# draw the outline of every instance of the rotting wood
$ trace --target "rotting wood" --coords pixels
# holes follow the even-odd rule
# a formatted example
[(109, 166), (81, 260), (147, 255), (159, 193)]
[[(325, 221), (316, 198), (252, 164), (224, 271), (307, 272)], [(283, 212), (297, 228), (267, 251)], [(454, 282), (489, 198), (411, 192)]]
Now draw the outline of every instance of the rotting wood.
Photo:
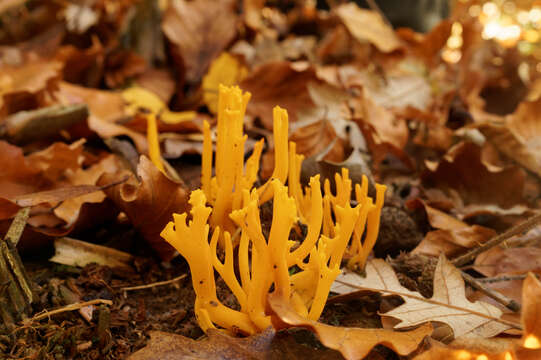
[(15, 217), (6, 235), (0, 242), (0, 282), (1, 286), (0, 299), (0, 304), (2, 307), (1, 316), (8, 328), (16, 321), (25, 319), (30, 315), (31, 305), (35, 299), (35, 295), (32, 289), (32, 284), (27, 275), (17, 251), (16, 246), (21, 236), (30, 212), (30, 208), (22, 208)]

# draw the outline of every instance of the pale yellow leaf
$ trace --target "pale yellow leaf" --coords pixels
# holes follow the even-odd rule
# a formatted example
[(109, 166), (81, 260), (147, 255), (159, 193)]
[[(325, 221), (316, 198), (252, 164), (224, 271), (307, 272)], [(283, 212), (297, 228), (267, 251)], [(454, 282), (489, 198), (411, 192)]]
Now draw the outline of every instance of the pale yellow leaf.
[(247, 68), (238, 60), (233, 56), (226, 52), (223, 52), (218, 58), (213, 61), (207, 74), (203, 78), (202, 84), (203, 92), (203, 99), (210, 112), (216, 115), (218, 108), (218, 88), (220, 84), (227, 86), (236, 85), (240, 83), (248, 74)]
[(383, 315), (394, 317), (402, 321), (394, 328), (404, 328), (432, 321), (443, 322), (452, 328), (455, 338), (462, 337), (489, 337), (494, 336), (510, 328), (510, 323), (500, 319), (502, 312), (494, 306), (480, 301), (470, 302), (465, 295), (465, 286), (460, 272), (442, 255), (439, 260), (434, 276), (434, 294), (429, 300), (417, 292), (411, 291), (401, 286), (391, 266), (381, 259), (376, 259), (368, 263), (366, 269), (366, 278), (351, 272), (340, 275), (331, 290), (338, 293), (343, 294), (361, 289), (381, 292), (400, 296), (404, 299), (405, 303)]

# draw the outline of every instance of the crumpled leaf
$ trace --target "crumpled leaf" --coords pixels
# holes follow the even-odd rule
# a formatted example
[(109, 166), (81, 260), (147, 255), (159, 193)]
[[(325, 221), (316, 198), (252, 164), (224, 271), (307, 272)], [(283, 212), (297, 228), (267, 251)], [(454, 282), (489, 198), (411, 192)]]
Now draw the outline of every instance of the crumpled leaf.
[(423, 208), (426, 212), (428, 220), (431, 226), (436, 229), (427, 233), (422, 241), (412, 252), (412, 254), (420, 254), (434, 256), (438, 256), (443, 254), (449, 257), (457, 256), (465, 250), (483, 243), (497, 234), (494, 230), (478, 225), (470, 225), (442, 211), (428, 205), (420, 199), (416, 199), (405, 204), (410, 209)]
[(452, 328), (455, 338), (464, 337), (489, 337), (494, 336), (510, 328), (510, 325), (499, 319), (503, 312), (496, 307), (479, 301), (472, 303), (465, 297), (465, 285), (459, 270), (454, 267), (442, 254), (437, 264), (434, 276), (434, 294), (429, 300), (417, 292), (411, 291), (401, 286), (391, 266), (381, 259), (374, 259), (366, 265), (366, 277), (362, 277), (356, 273), (348, 272), (341, 274), (330, 290), (342, 294), (361, 289), (374, 291), (401, 296), (406, 302), (383, 315), (394, 317), (402, 321), (394, 328), (403, 328), (420, 324), (430, 321), (443, 322)]
[(297, 313), (289, 303), (284, 301), (282, 296), (273, 292), (268, 298), (269, 303), (272, 309), (279, 319), (280, 326), (293, 327), (302, 327), (314, 332), (318, 337), (322, 344), (329, 348), (337, 350), (347, 359), (362, 359), (371, 351), (373, 347), (380, 344), (390, 348), (397, 353), (401, 355), (406, 355), (414, 351), (423, 339), (432, 333), (432, 327), (429, 323), (415, 329), (403, 332), (381, 329), (355, 328), (339, 327), (328, 325), (304, 318)]
[[(164, 261), (172, 260), (175, 250), (161, 238), (160, 234), (173, 213), (182, 213), (187, 211), (187, 190), (184, 185), (167, 178), (146, 156), (140, 156), (137, 174), (140, 179), (140, 184), (132, 175), (128, 182), (108, 188), (105, 192), (121, 210), (125, 212), (135, 228), (140, 231), (143, 236)], [(108, 184), (122, 176), (118, 174), (112, 175), (106, 174), (99, 179), (98, 184)]]
[(124, 135), (131, 138), (141, 153), (146, 153), (148, 149), (147, 138), (143, 135), (115, 122), (126, 116), (124, 101), (121, 95), (117, 92), (98, 90), (75, 85), (64, 82), (60, 82), (58, 91), (55, 94), (58, 101), (64, 104), (71, 104), (84, 103), (88, 105), (90, 115), (87, 120), (89, 128), (104, 139), (112, 137)]
[(392, 28), (386, 24), (380, 15), (376, 12), (360, 8), (354, 3), (347, 3), (336, 8), (336, 13), (350, 32), (357, 40), (362, 42), (367, 41), (373, 44), (379, 50), (385, 53), (400, 49), (402, 46), (399, 39)]
[(313, 67), (300, 63), (292, 63), (283, 61), (267, 63), (256, 68), (252, 72), (239, 86), (253, 95), (247, 107), (247, 113), (255, 117), (259, 117), (266, 129), (271, 130), (273, 125), (272, 112), (272, 108), (277, 105), (288, 110), (290, 124), (299, 119), (299, 111), (315, 106), (308, 90), (308, 83), (311, 81), (317, 81), (315, 70)]
[(481, 148), (472, 143), (462, 142), (451, 148), (441, 161), (435, 164), (425, 161), (429, 170), (422, 175), (423, 184), (428, 187), (437, 187), (445, 190), (458, 192), (464, 205), (472, 204), (477, 205), (484, 204), (497, 205), (503, 208), (508, 208), (523, 202), (523, 190), (526, 174), (521, 168), (511, 167), (498, 171), (491, 171), (481, 160)]
[(260, 334), (244, 338), (232, 337), (218, 330), (212, 329), (207, 330), (208, 338), (198, 341), (179, 335), (156, 331), (150, 331), (150, 340), (146, 347), (129, 356), (127, 360), (189, 360), (201, 359), (216, 360), (227, 360), (231, 359), (246, 360), (273, 359), (296, 360), (302, 359), (311, 360), (337, 360), (343, 358), (336, 352), (331, 350), (313, 349), (295, 342), (292, 337), (277, 333), (270, 327)]
[(12, 66), (6, 65), (0, 66), (0, 115), (5, 115), (24, 110), (29, 110), (46, 104), (45, 99), (45, 94), (51, 92), (54, 88), (60, 77), (60, 73), (62, 65), (59, 61), (51, 61), (37, 60), (28, 62), (18, 66)]
[(176, 60), (180, 63), (180, 67), (185, 69), (186, 80), (191, 83), (197, 83), (206, 72), (212, 60), (218, 56), (236, 35), (236, 29), (237, 17), (233, 10), (234, 3), (229, 0), (198, 0), (189, 2), (184, 0), (171, 2), (169, 8), (165, 11), (162, 26), (162, 30), (171, 43)]
[(479, 125), (478, 128), (497, 149), (507, 156), (539, 176), (541, 176), (541, 141), (539, 140), (541, 136), (541, 123), (538, 118), (541, 108), (541, 98), (530, 102), (526, 101), (521, 103), (513, 114), (507, 116), (501, 124), (491, 122), (487, 122)]
[[(74, 185), (96, 184), (99, 178), (106, 173), (117, 173), (122, 167), (120, 161), (116, 155), (111, 154), (104, 158), (102, 160), (86, 169), (77, 169), (76, 171), (67, 173), (66, 177), (69, 182)], [(75, 223), (79, 216), (83, 204), (88, 203), (100, 203), (104, 201), (106, 194), (102, 191), (98, 191), (87, 194), (67, 199), (54, 209), (54, 214), (59, 218), (65, 221), (68, 226)], [(111, 183), (118, 182), (119, 179), (112, 179)], [(108, 184), (102, 184), (103, 187)]]
[(203, 92), (203, 99), (209, 110), (212, 114), (217, 114), (218, 108), (218, 93), (219, 85), (221, 84), (225, 86), (238, 85), (248, 74), (248, 69), (236, 58), (227, 52), (223, 52), (220, 56), (213, 61), (207, 74), (203, 78), (202, 84)]

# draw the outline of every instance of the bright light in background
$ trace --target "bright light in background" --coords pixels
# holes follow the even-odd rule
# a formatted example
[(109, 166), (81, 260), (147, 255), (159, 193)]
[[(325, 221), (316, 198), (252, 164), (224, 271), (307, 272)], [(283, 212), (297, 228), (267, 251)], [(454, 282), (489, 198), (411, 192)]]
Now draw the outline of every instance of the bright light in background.
[(541, 348), (541, 344), (539, 340), (535, 335), (531, 334), (524, 339), (524, 345), (522, 345), (526, 348), (533, 349), (537, 349)]

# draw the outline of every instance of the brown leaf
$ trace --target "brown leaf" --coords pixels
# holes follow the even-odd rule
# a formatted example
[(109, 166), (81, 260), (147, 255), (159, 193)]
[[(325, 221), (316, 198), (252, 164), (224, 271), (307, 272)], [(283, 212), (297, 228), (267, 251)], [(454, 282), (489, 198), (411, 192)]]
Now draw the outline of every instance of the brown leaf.
[(146, 347), (131, 355), (127, 360), (179, 360), (198, 359), (221, 360), (233, 359), (246, 360), (254, 360), (263, 359), (267, 360), (278, 359), (292, 360), (305, 359), (322, 360), (326, 359), (337, 360), (341, 358), (339, 354), (331, 350), (313, 349), (295, 342), (290, 335), (275, 334), (273, 328), (269, 328), (260, 334), (245, 338), (237, 338), (229, 336), (223, 332), (211, 328), (207, 333), (208, 337), (202, 340), (198, 341), (179, 335), (155, 331), (150, 331), (150, 340)]
[(472, 303), (465, 297), (465, 286), (460, 271), (453, 266), (445, 257), (441, 254), (434, 276), (434, 293), (431, 299), (425, 298), (417, 292), (408, 290), (401, 285), (391, 266), (381, 259), (374, 259), (366, 265), (366, 278), (350, 271), (340, 275), (331, 290), (340, 294), (346, 293), (363, 289), (401, 296), (405, 303), (385, 313), (384, 315), (394, 317), (402, 321), (394, 328), (401, 328), (418, 325), (430, 321), (443, 322), (452, 328), (455, 338), (462, 337), (489, 337), (494, 336), (510, 328), (509, 324), (500, 319), (502, 312), (497, 307), (479, 301)]
[(355, 3), (349, 3), (337, 7), (335, 11), (344, 24), (353, 36), (359, 41), (363, 42), (367, 41), (371, 43), (382, 52), (391, 52), (401, 48), (402, 46), (392, 27), (388, 26), (377, 12), (359, 8)]
[(18, 111), (32, 109), (46, 104), (45, 94), (52, 91), (59, 79), (62, 63), (54, 61), (47, 61), (35, 60), (19, 66), (0, 66), (0, 115), (7, 115)]
[(450, 257), (457, 256), (465, 250), (485, 242), (497, 234), (494, 230), (477, 225), (470, 225), (428, 205), (418, 198), (405, 204), (410, 209), (423, 208), (426, 212), (428, 220), (431, 226), (437, 230), (428, 232), (422, 242), (411, 252), (415, 254), (421, 254), (433, 256), (438, 256), (442, 253)]
[(290, 123), (297, 121), (300, 116), (299, 112), (315, 106), (308, 90), (308, 83), (311, 81), (317, 81), (315, 70), (313, 67), (287, 62), (272, 62), (257, 67), (239, 86), (245, 90), (251, 92), (252, 97), (247, 107), (247, 113), (255, 117), (259, 117), (266, 129), (271, 130), (273, 125), (272, 110), (277, 105), (288, 110)]
[[(137, 171), (141, 182), (137, 183), (133, 176), (126, 183), (108, 188), (105, 192), (121, 210), (125, 212), (135, 228), (139, 230), (144, 237), (163, 260), (168, 261), (173, 257), (175, 250), (161, 238), (160, 234), (173, 213), (182, 213), (187, 211), (187, 191), (183, 185), (175, 182), (167, 177), (155, 167), (147, 157), (141, 156)], [(102, 185), (113, 182), (119, 178), (120, 174), (112, 175), (106, 174), (99, 179), (98, 184)]]
[(237, 17), (233, 10), (234, 3), (229, 0), (199, 0), (188, 2), (184, 0), (180, 0), (171, 3), (164, 16), (162, 27), (164, 33), (171, 43), (175, 57), (180, 61), (180, 67), (185, 70), (186, 80), (191, 83), (198, 83), (206, 72), (212, 60), (218, 56), (233, 39), (236, 34)]
[(56, 98), (63, 104), (70, 104), (83, 103), (87, 104), (90, 112), (88, 119), (88, 127), (102, 138), (106, 139), (115, 136), (125, 135), (131, 138), (141, 153), (146, 153), (148, 148), (146, 136), (114, 122), (126, 116), (124, 109), (124, 101), (120, 93), (93, 89), (70, 84), (65, 82), (60, 82), (59, 89), (55, 94)]
[(489, 122), (479, 125), (479, 129), (496, 148), (504, 154), (529, 170), (541, 177), (541, 143), (538, 141), (541, 136), (541, 122), (539, 122), (538, 115), (541, 110), (541, 97), (535, 101), (529, 102), (528, 101), (522, 102), (514, 113), (506, 117), (505, 122), (499, 125), (493, 122)]
[(541, 249), (534, 247), (504, 248), (500, 247), (495, 247), (477, 256), (475, 263), (475, 270), (488, 277), (492, 277), (505, 274), (522, 274), (530, 271), (532, 272), (541, 273)]
[[(116, 156), (111, 154), (104, 158), (99, 162), (86, 169), (78, 169), (73, 172), (67, 173), (66, 177), (69, 182), (74, 185), (94, 185), (103, 174), (108, 173), (115, 173), (123, 168), (119, 160)], [(106, 197), (103, 191), (97, 191), (76, 197), (72, 197), (64, 201), (54, 209), (54, 214), (59, 218), (63, 220), (69, 225), (74, 224), (77, 220), (83, 204), (88, 203), (102, 203)], [(100, 186), (105, 187), (113, 183), (117, 183), (121, 178), (117, 178)]]
[[(541, 283), (531, 272), (524, 281), (522, 289), (522, 296), (524, 300), (522, 312), (522, 324), (524, 328), (523, 336), (521, 339), (513, 341), (507, 348), (500, 351), (482, 351), (475, 342), (469, 346), (456, 346), (446, 347), (441, 344), (434, 344), (431, 349), (413, 358), (417, 360), (462, 359), (480, 359), (481, 357), (486, 360), (507, 360), (511, 359), (520, 360), (536, 360), (541, 358), (541, 347), (538, 342), (541, 337), (541, 323), (540, 319), (541, 305)], [(533, 336), (534, 341), (530, 342), (524, 341)]]
[(454, 146), (436, 166), (429, 164), (431, 169), (427, 171), (421, 176), (425, 186), (457, 191), (464, 204), (492, 204), (507, 208), (523, 202), (522, 194), (526, 175), (523, 170), (516, 167), (511, 167), (493, 173), (481, 160), (481, 148), (472, 143), (463, 142)]
[(290, 327), (302, 327), (314, 332), (318, 337), (322, 344), (329, 348), (337, 350), (347, 359), (362, 359), (377, 345), (381, 344), (391, 349), (401, 355), (406, 355), (414, 351), (418, 346), (421, 341), (432, 333), (432, 325), (426, 324), (413, 330), (402, 332), (380, 329), (371, 329), (339, 327), (328, 325), (304, 318), (295, 311), (290, 304), (284, 301), (282, 296), (273, 292), (268, 298), (269, 303), (274, 313), (278, 316), (280, 325)]

